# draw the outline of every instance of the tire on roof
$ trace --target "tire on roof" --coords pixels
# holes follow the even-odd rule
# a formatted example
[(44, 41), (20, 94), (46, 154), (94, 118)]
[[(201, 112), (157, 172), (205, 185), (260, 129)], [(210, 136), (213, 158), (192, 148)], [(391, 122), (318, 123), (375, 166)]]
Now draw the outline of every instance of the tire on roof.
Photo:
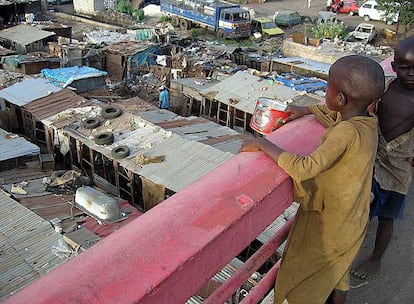
[(121, 115), (122, 114), (122, 110), (120, 107), (112, 105), (110, 105), (102, 108), (101, 113), (102, 116), (107, 119), (112, 119), (117, 117)]
[(113, 143), (114, 141), (114, 136), (112, 132), (103, 132), (94, 136), (94, 142), (99, 145), (109, 145)]
[(82, 121), (82, 126), (87, 129), (93, 129), (99, 126), (101, 122), (100, 121), (98, 118), (94, 117), (95, 118), (88, 118)]
[(123, 145), (120, 146), (116, 147), (112, 149), (111, 154), (111, 156), (115, 159), (122, 159), (130, 155), (130, 150), (127, 146)]

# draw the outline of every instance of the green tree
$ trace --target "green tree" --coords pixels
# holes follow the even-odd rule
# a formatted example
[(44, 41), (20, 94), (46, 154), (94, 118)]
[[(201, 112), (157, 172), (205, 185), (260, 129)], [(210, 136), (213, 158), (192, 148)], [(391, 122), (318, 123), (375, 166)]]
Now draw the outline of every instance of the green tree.
[(396, 33), (398, 36), (400, 25), (404, 25), (404, 35), (406, 35), (409, 29), (414, 23), (414, 9), (413, 0), (396, 0), (395, 2), (391, 2), (388, 0), (377, 0), (378, 5), (378, 9), (385, 11), (385, 16), (388, 16), (388, 18), (392, 19), (392, 16), (399, 15), (396, 27)]

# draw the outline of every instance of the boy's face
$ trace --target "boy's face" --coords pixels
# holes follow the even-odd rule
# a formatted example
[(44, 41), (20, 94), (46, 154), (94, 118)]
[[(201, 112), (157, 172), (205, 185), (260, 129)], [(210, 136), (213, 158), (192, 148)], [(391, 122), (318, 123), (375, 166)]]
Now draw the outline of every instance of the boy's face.
[(403, 86), (411, 90), (414, 90), (414, 48), (410, 48), (412, 49), (402, 50), (395, 53), (394, 63), (392, 61), (392, 68), (396, 73), (398, 78)]

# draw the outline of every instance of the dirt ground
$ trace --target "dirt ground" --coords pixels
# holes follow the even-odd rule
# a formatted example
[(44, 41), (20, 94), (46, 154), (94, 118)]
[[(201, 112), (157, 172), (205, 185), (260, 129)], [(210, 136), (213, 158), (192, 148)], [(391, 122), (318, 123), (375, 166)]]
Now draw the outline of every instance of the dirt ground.
[[(245, 4), (241, 5), (244, 7), (254, 9), (255, 17), (272, 17), (275, 12), (286, 9), (297, 11), (300, 15), (313, 18), (314, 19), (318, 17), (319, 11), (326, 11), (326, 0), (311, 0), (309, 8), (307, 0), (275, 0), (260, 4), (248, 4), (249, 0), (245, 0)], [(89, 24), (85, 24), (74, 21), (64, 20), (57, 20), (72, 26), (73, 38), (78, 40), (82, 40), (84, 32), (98, 29), (98, 27)], [(359, 23), (364, 22), (362, 18), (358, 16), (351, 16), (347, 14), (338, 14), (337, 18), (343, 21), (347, 25), (349, 30), (353, 30)], [(284, 28), (285, 33), (285, 37), (294, 32), (305, 32), (313, 25), (309, 24), (304, 24), (291, 28)], [(73, 4), (63, 4), (52, 7), (58, 12), (73, 14)], [(395, 25), (387, 25), (383, 22), (375, 21), (370, 21), (370, 23), (374, 24), (378, 31), (386, 28), (395, 31), (396, 27)], [(398, 40), (390, 40), (378, 38), (374, 41), (376, 45), (387, 45), (394, 46)], [(148, 18), (146, 24), (151, 25), (158, 22), (160, 18)], [(51, 18), (56, 19), (56, 14), (51, 13), (49, 14), (46, 13), (42, 18)], [(414, 26), (408, 34), (409, 35), (414, 35)]]

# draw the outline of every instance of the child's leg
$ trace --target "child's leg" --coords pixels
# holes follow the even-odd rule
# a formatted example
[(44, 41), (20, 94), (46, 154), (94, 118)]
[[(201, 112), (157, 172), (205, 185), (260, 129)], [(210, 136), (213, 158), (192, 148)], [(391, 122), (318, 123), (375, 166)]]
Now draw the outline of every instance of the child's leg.
[(371, 258), (373, 261), (377, 261), (380, 262), (391, 240), (393, 232), (393, 224), (394, 220), (391, 218), (378, 217), (378, 224), (376, 237), (374, 250), (372, 255)]
[(371, 278), (380, 273), (381, 269), (381, 261), (384, 254), (391, 240), (393, 232), (393, 224), (394, 220), (390, 218), (378, 217), (378, 224), (375, 243), (373, 252), (367, 260), (358, 266), (355, 270), (351, 271), (352, 274), (359, 278), (363, 279), (367, 279)]
[(324, 304), (344, 304), (346, 299), (346, 291), (338, 290), (339, 289), (334, 289), (331, 293), (326, 303)]

